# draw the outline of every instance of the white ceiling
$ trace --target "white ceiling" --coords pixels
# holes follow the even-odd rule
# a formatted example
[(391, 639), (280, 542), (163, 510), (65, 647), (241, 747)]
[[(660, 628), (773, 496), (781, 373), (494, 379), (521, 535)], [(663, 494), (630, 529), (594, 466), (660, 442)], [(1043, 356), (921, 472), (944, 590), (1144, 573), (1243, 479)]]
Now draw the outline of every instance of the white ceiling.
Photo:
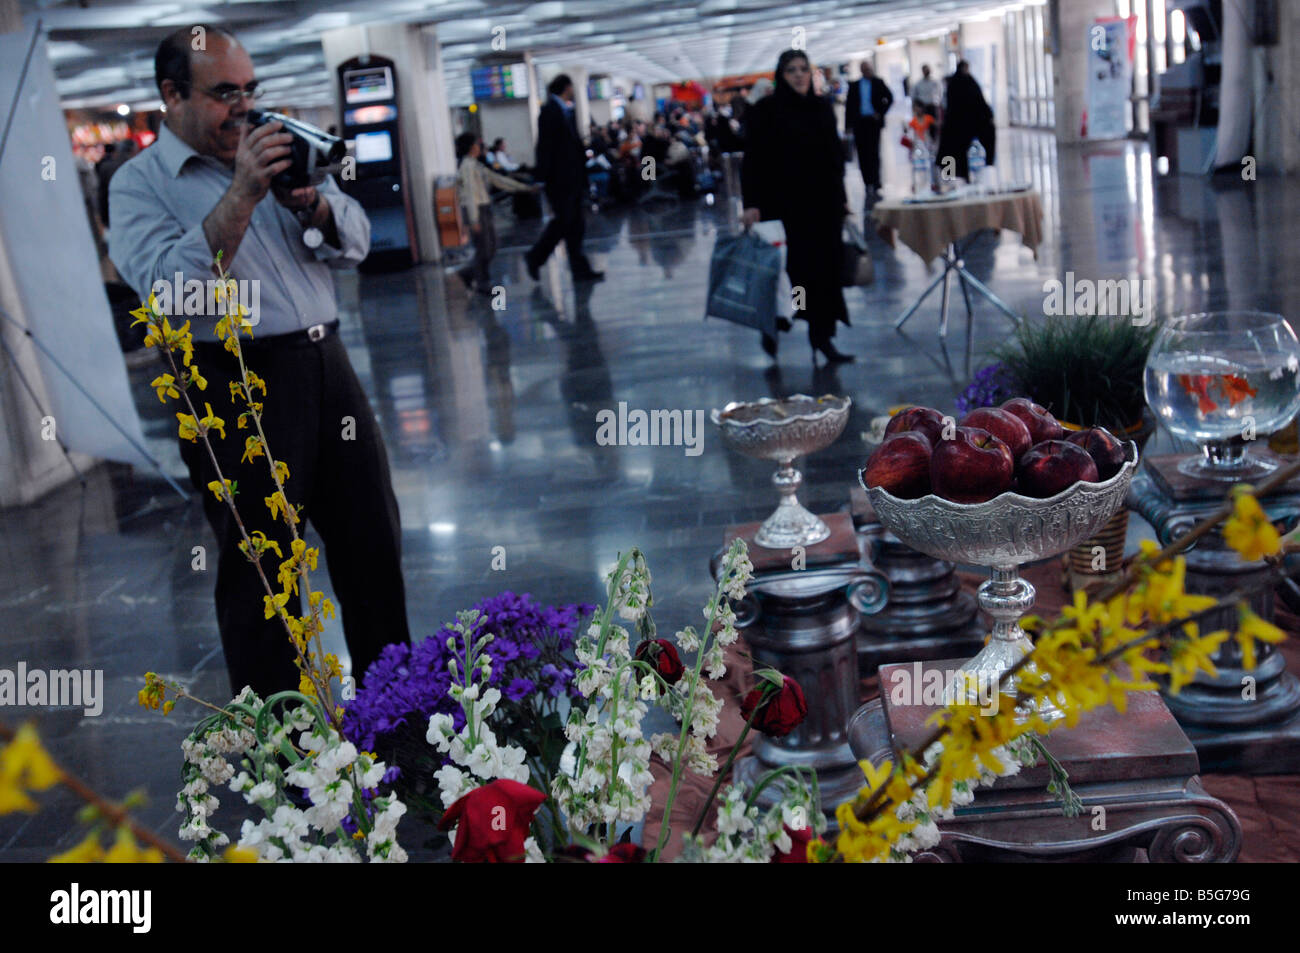
[(65, 107), (157, 106), (152, 60), (158, 40), (171, 29), (202, 20), (227, 25), (253, 56), (258, 76), (271, 91), (266, 105), (332, 105), (331, 77), (325, 70), (319, 36), (323, 30), (383, 22), (436, 23), (448, 95), (453, 106), (471, 102), (468, 70), (475, 59), (492, 53), (492, 28), (505, 27), (509, 51), (530, 50), (540, 67), (576, 65), (649, 83), (706, 78), (771, 69), (779, 53), (790, 46), (795, 27), (803, 28), (806, 47), (815, 62), (827, 64), (849, 61), (884, 39), (933, 34), (967, 19), (1022, 5), (1001, 0), (826, 0), (797, 3), (780, 0), (558, 0), (531, 3), (500, 0), (218, 0), (195, 3), (118, 0), (20, 0), (25, 27), (42, 20)]

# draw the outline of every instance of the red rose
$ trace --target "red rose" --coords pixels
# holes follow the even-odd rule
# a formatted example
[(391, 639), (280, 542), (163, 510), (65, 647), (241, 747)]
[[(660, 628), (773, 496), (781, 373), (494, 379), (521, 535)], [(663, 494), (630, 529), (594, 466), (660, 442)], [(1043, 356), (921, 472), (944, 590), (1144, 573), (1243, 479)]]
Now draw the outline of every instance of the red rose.
[(603, 856), (597, 859), (591, 849), (577, 844), (571, 844), (562, 848), (557, 852), (558, 856), (570, 859), (574, 862), (587, 863), (642, 863), (648, 851), (639, 845), (628, 843), (620, 843), (612, 848)]
[(628, 843), (622, 843), (611, 848), (609, 852), (597, 862), (602, 863), (642, 863), (647, 853), (645, 849), (639, 845)]
[(639, 643), (634, 654), (635, 660), (648, 662), (661, 678), (669, 685), (675, 684), (684, 675), (685, 669), (675, 647), (670, 641), (663, 639), (645, 640)]
[(748, 722), (757, 707), (758, 712), (752, 723), (754, 728), (771, 737), (784, 737), (801, 724), (807, 713), (807, 704), (803, 691), (797, 682), (787, 676), (783, 676), (783, 686), (775, 691), (771, 683), (764, 681), (747, 694), (742, 704), (741, 714)]
[(807, 863), (807, 847), (812, 837), (812, 829), (807, 826), (797, 830), (785, 825), (784, 830), (791, 840), (792, 846), (789, 852), (776, 852), (770, 862), (775, 863), (787, 863), (796, 864)]
[(497, 779), (466, 794), (452, 804), (445, 813), (438, 827), (443, 831), (456, 824), (456, 836), (451, 859), (462, 862), (523, 862), (525, 841), (529, 835), (529, 826), (536, 811), (546, 799), (546, 795), (528, 786), (512, 780)]

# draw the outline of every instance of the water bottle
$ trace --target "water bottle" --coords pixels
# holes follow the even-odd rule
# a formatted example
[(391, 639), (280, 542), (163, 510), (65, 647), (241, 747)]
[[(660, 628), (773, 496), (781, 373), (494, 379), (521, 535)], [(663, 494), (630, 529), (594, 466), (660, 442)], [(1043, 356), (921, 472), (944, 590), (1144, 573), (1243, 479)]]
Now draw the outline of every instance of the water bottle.
[(928, 150), (922, 143), (918, 142), (913, 147), (911, 156), (912, 172), (912, 190), (914, 195), (927, 194), (932, 191), (931, 176), (932, 161)]
[(968, 150), (968, 181), (974, 191), (979, 192), (983, 173), (986, 167), (986, 152), (980, 141), (975, 139)]

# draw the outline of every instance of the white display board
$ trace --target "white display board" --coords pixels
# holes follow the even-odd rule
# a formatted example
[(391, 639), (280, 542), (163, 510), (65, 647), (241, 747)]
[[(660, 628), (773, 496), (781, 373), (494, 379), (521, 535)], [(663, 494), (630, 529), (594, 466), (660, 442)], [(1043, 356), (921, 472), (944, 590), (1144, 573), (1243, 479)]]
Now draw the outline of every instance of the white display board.
[(1087, 32), (1087, 139), (1119, 139), (1127, 136), (1131, 105), (1130, 98), (1132, 90), (1136, 33), (1136, 18), (1109, 17), (1096, 19)]

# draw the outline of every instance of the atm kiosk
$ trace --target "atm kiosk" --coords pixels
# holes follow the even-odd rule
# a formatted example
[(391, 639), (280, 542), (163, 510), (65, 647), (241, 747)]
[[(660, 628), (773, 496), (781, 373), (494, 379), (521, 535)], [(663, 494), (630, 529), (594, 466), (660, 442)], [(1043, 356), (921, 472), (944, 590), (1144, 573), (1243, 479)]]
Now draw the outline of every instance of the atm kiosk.
[(355, 159), (354, 176), (342, 175), (340, 185), (344, 192), (358, 200), (366, 211), (371, 225), (371, 250), (361, 267), (368, 270), (408, 267), (418, 260), (419, 255), (405, 167), (401, 148), (395, 67), (393, 61), (377, 55), (362, 55), (342, 63), (337, 69), (342, 107), (341, 136), (352, 143), (352, 154)]

